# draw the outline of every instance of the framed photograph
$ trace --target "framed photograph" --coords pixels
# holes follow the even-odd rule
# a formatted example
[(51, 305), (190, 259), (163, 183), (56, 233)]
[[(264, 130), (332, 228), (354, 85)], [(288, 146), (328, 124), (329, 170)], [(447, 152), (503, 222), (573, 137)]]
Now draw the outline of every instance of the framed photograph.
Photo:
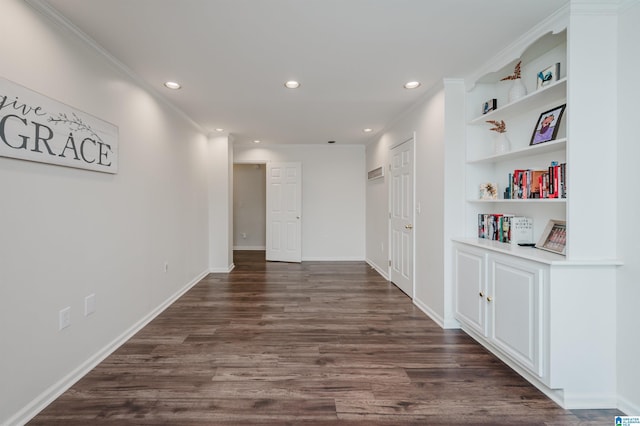
[(539, 241), (535, 246), (536, 248), (552, 252), (563, 255), (565, 255), (566, 237), (566, 222), (559, 220), (549, 220), (549, 221)]
[(548, 67), (538, 72), (537, 77), (537, 84), (536, 88), (539, 89), (546, 86), (550, 85), (559, 80), (560, 72), (560, 63), (556, 63), (556, 64)]
[(482, 114), (486, 114), (489, 112), (497, 109), (497, 99), (494, 99), (496, 98), (485, 101), (482, 105)]
[(541, 114), (538, 120), (531, 139), (530, 145), (535, 145), (553, 140), (556, 138), (561, 120), (566, 104), (554, 108)]

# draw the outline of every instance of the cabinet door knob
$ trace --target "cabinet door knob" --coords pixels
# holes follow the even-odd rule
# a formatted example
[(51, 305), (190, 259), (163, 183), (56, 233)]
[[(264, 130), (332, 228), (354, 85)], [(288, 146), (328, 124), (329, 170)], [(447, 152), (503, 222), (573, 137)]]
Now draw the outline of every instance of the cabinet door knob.
[(484, 295), (483, 292), (479, 292), (479, 295), (481, 298), (485, 296)]
[(489, 302), (493, 301), (492, 300), (492, 297), (491, 296), (487, 296), (486, 300)]

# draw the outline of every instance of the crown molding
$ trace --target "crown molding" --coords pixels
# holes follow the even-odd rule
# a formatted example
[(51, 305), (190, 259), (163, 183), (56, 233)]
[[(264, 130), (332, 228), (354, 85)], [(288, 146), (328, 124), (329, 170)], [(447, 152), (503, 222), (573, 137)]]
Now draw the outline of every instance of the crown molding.
[(487, 61), (472, 74), (465, 78), (466, 86), (466, 90), (471, 90), (480, 78), (490, 73), (496, 72), (521, 57), (529, 46), (546, 34), (551, 33), (556, 34), (561, 32), (567, 28), (569, 19), (569, 6), (567, 5), (559, 9), (547, 18), (542, 21), (528, 31), (510, 44)]
[(573, 0), (570, 4), (571, 15), (594, 15), (598, 16), (617, 15), (622, 7), (627, 3), (635, 2), (635, 0), (580, 0)]
[(170, 108), (184, 119), (201, 133), (207, 135), (209, 132), (203, 128), (200, 124), (195, 121), (185, 112), (160, 93), (156, 87), (148, 83), (139, 75), (104, 48), (44, 0), (25, 0), (25, 2), (38, 12), (50, 20), (60, 28), (83, 42), (132, 80), (139, 86), (152, 95), (158, 100)]

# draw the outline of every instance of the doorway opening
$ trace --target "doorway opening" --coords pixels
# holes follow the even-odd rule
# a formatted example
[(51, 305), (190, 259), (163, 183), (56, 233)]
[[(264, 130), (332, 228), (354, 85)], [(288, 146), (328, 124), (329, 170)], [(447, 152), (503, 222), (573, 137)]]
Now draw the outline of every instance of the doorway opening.
[(254, 164), (236, 163), (233, 166), (233, 251), (239, 250), (264, 251), (266, 247), (266, 164)]

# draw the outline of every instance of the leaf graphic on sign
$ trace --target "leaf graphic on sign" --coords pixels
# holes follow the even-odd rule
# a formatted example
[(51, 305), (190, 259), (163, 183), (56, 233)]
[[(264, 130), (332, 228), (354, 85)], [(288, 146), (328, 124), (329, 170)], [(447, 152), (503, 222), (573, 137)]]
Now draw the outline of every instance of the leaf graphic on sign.
[(49, 117), (48, 121), (54, 124), (64, 123), (69, 125), (70, 129), (74, 131), (83, 131), (89, 133), (98, 141), (102, 143), (102, 138), (88, 125), (83, 122), (81, 118), (74, 113), (72, 113), (72, 117), (70, 118), (64, 113), (59, 113), (57, 118)]

